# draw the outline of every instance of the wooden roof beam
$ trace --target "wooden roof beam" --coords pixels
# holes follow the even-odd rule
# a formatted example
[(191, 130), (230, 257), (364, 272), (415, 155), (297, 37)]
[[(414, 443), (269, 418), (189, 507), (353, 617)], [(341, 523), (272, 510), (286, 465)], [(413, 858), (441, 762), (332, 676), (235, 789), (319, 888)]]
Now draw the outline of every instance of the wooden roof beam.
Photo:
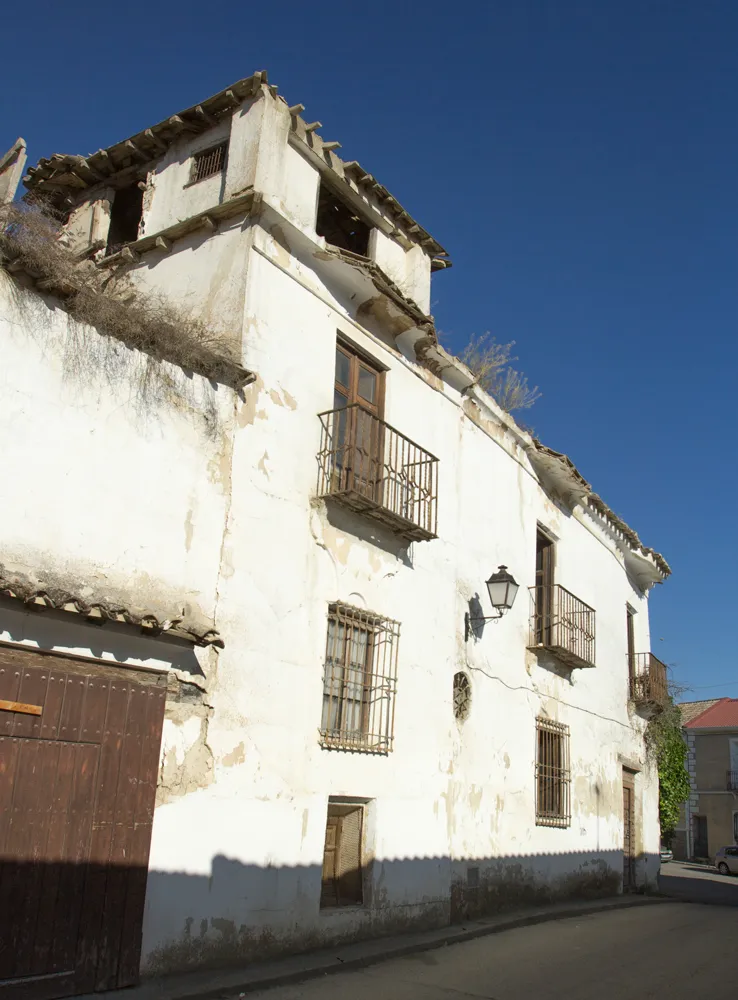
[(128, 152), (140, 162), (148, 162), (151, 158), (150, 154), (144, 151), (131, 140), (129, 139), (124, 142), (123, 146)]
[(166, 152), (168, 147), (162, 142), (158, 138), (151, 129), (146, 129), (143, 134), (154, 147), (157, 154), (162, 154)]
[(216, 123), (215, 119), (203, 109), (202, 105), (197, 105), (195, 108), (195, 114), (208, 128), (213, 127)]

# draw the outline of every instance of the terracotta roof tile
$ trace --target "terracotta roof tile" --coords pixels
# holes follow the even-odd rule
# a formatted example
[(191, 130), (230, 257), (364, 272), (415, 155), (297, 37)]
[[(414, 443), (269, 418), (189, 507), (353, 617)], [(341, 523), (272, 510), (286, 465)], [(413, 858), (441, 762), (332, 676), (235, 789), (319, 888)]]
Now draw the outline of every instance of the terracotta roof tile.
[(720, 699), (705, 699), (697, 701), (681, 703), (677, 706), (681, 712), (682, 722), (685, 727), (695, 718), (717, 703)]
[(693, 716), (685, 724), (685, 728), (696, 729), (723, 728), (728, 729), (738, 729), (738, 699), (722, 698), (711, 703), (706, 701), (707, 708)]

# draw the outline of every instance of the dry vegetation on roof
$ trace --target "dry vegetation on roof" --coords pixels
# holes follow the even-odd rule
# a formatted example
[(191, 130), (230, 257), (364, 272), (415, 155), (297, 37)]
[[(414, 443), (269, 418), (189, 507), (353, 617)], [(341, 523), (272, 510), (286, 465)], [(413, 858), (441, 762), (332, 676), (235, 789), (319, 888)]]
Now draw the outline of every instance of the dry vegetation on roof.
[(234, 346), (223, 334), (215, 333), (203, 322), (186, 316), (172, 303), (154, 294), (126, 289), (126, 299), (112, 284), (109, 276), (100, 272), (92, 262), (79, 260), (76, 254), (60, 242), (58, 225), (53, 217), (37, 207), (12, 204), (0, 208), (0, 261), (11, 271), (24, 271), (36, 280), (39, 290), (49, 292), (60, 298), (69, 314), (79, 321), (95, 327), (98, 331), (159, 361), (167, 361), (216, 381), (237, 388), (247, 382), (248, 374), (238, 363)]
[(500, 345), (488, 332), (479, 336), (472, 336), (460, 354), (460, 358), (475, 375), (477, 383), (495, 399), (502, 409), (509, 413), (531, 408), (541, 395), (537, 386), (531, 388), (525, 375), (512, 368), (511, 363), (519, 359), (511, 355), (515, 341)]

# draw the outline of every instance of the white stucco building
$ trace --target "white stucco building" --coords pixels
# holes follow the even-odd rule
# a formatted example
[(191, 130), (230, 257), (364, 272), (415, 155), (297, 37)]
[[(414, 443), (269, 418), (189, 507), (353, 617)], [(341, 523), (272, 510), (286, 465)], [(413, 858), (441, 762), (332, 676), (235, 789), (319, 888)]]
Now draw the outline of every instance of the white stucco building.
[[(26, 836), (0, 829), (0, 841), (41, 894), (45, 878), (76, 900), (77, 923), (47, 915), (47, 937), (68, 935), (54, 966), (49, 955), (0, 971), (1, 977), (58, 976), (58, 996), (130, 983), (143, 974), (252, 959), (351, 938), (443, 923), (524, 901), (606, 893), (653, 884), (659, 867), (658, 785), (642, 741), (649, 708), (663, 696), (661, 665), (649, 654), (648, 592), (670, 573), (666, 562), (613, 514), (565, 456), (538, 443), (478, 387), (468, 369), (439, 346), (429, 311), (431, 273), (451, 265), (443, 248), (358, 163), (347, 163), (259, 73), (93, 157), (55, 155), (29, 171), (25, 184), (67, 214), (62, 239), (89, 270), (110, 277), (109, 293), (164, 296), (237, 349), (239, 365), (220, 381), (158, 360), (77, 320), (62, 306), (66, 292), (6, 248), (0, 279), (0, 437), (5, 473), (0, 482), (0, 698), (17, 707), (0, 713), (0, 736)], [(23, 761), (32, 755), (71, 833), (58, 845), (25, 799)], [(512, 608), (497, 622), (464, 621), (493, 614), (484, 581), (503, 563), (520, 587)]]

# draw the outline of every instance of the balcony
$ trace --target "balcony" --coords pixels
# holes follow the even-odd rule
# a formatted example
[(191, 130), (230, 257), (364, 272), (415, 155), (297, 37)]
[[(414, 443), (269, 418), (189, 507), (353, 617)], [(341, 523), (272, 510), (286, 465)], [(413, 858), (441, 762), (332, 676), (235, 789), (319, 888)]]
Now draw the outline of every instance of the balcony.
[(332, 498), (347, 507), (387, 526), (401, 537), (410, 541), (430, 540), (437, 537), (438, 460), (388, 424), (357, 404), (319, 414), (322, 429), (320, 451), (318, 455), (319, 473), (318, 496)]
[(631, 654), (627, 656), (630, 680), (630, 697), (639, 708), (648, 706), (662, 708), (666, 705), (668, 698), (667, 671), (665, 664), (650, 652), (639, 654)]
[(727, 773), (726, 787), (728, 791), (732, 791), (733, 792), (738, 791), (738, 771), (730, 770)]
[(531, 607), (529, 649), (549, 652), (564, 664), (572, 668), (594, 667), (595, 663), (595, 611), (560, 585), (530, 587)]

